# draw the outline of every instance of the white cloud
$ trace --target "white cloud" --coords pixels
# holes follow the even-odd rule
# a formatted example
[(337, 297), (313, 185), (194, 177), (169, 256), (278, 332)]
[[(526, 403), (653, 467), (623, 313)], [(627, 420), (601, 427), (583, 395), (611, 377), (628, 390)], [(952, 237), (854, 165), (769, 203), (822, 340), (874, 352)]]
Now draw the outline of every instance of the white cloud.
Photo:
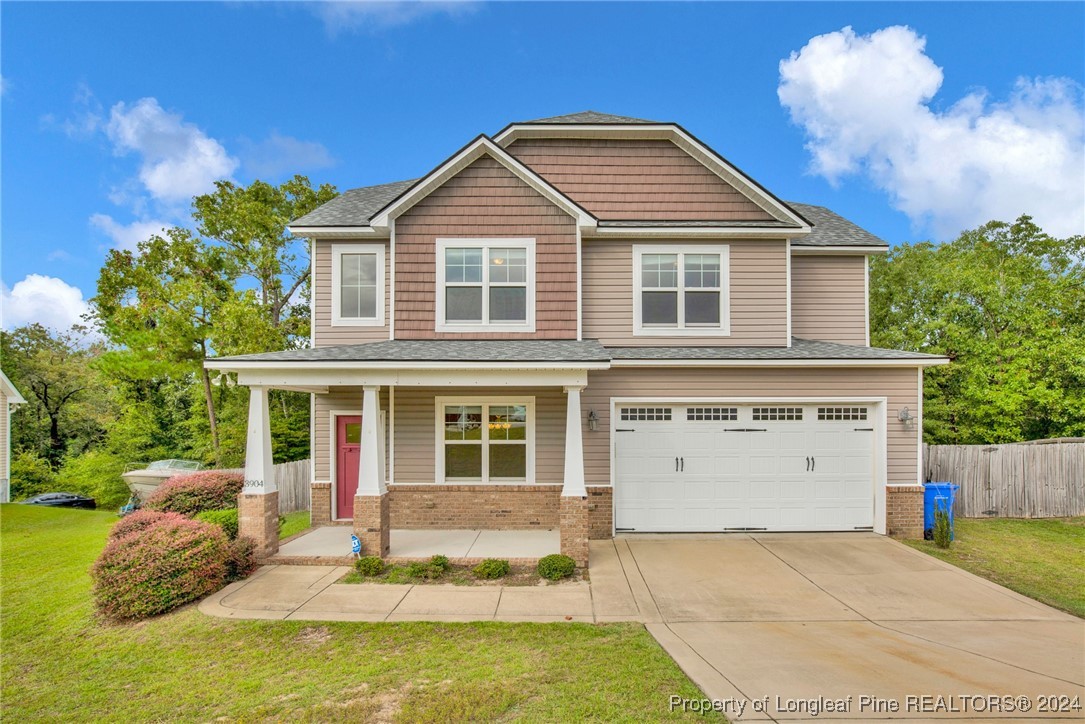
[(65, 331), (75, 324), (83, 324), (82, 316), (91, 311), (80, 289), (70, 285), (58, 278), (35, 274), (30, 274), (10, 288), (0, 283), (0, 326), (9, 329), (36, 322), (58, 331)]
[(6, 96), (9, 92), (13, 86), (10, 80), (0, 74), (0, 96)]
[(111, 238), (116, 248), (134, 251), (140, 242), (156, 234), (163, 235), (165, 228), (171, 225), (161, 220), (151, 220), (135, 221), (127, 225), (118, 222), (109, 215), (97, 213), (90, 217), (90, 224)]
[(325, 146), (318, 142), (301, 140), (290, 136), (285, 136), (273, 131), (266, 139), (258, 143), (243, 141), (243, 148), (240, 154), (244, 167), (254, 176), (269, 180), (284, 174), (326, 168), (334, 165), (336, 161)]
[(994, 219), (1009, 221), (1026, 212), (1051, 235), (1066, 236), (1085, 232), (1085, 143), (1081, 87), (1067, 78), (1018, 79), (1014, 91), (1005, 102), (990, 102), (984, 90), (969, 94), (942, 112), (928, 106), (944, 82), (942, 70), (925, 53), (925, 40), (908, 27), (894, 26), (860, 37), (850, 27), (811, 39), (804, 48), (780, 63), (779, 99), (808, 136), (807, 148), (812, 153), (812, 170), (835, 184), (848, 174), (864, 174), (890, 195), (895, 206), (907, 214), (917, 226), (928, 226), (944, 238)]
[(155, 98), (144, 98), (131, 105), (121, 102), (112, 107), (106, 131), (119, 156), (133, 151), (141, 156), (139, 179), (150, 194), (156, 199), (167, 203), (185, 201), (193, 196), (213, 191), (213, 181), (229, 178), (240, 164), (218, 141), (208, 136), (195, 125), (184, 121), (181, 115), (164, 111)]
[(473, 12), (478, 3), (465, 1), (425, 2), (413, 0), (378, 1), (370, 0), (356, 0), (347, 2), (314, 2), (307, 5), (324, 23), (327, 32), (333, 36), (343, 31), (378, 30), (405, 25), (427, 16), (440, 15), (449, 15), (453, 16)]

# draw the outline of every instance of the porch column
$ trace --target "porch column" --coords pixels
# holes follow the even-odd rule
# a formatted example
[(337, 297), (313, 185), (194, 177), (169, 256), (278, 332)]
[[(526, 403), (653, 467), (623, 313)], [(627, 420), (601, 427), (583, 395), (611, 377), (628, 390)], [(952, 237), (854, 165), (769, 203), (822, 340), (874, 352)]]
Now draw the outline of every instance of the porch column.
[(567, 411), (565, 445), (564, 477), (560, 503), (560, 543), (561, 553), (574, 559), (578, 566), (586, 566), (588, 562), (588, 534), (589, 528), (587, 492), (585, 483), (580, 395), (583, 386), (564, 387), (567, 398)]
[(389, 505), (384, 467), (383, 432), (380, 419), (379, 386), (363, 386), (362, 418), (358, 485), (354, 501), (354, 530), (362, 542), (362, 555), (373, 555), (384, 557), (388, 556), (390, 544), (389, 517)]
[(244, 486), (238, 499), (239, 535), (250, 537), (256, 542), (255, 553), (257, 560), (265, 559), (278, 552), (279, 515), (278, 494), (274, 476), (270, 429), (268, 391), (266, 387), (256, 386), (250, 388), (250, 395), (244, 475)]

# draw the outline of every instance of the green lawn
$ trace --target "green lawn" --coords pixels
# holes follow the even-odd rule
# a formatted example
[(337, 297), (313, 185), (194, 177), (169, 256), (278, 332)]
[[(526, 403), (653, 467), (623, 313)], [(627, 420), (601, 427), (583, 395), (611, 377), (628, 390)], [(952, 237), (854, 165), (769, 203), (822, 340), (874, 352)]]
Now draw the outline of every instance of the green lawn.
[(310, 527), (310, 510), (302, 510), (290, 513), (283, 516), (285, 520), (280, 528), (279, 538), (283, 539), (301, 532)]
[(482, 719), (647, 721), (678, 717), (666, 711), (670, 694), (699, 699), (700, 693), (640, 625), (532, 624), (377, 624), (235, 621), (206, 617), (193, 607), (137, 624), (115, 625), (96, 621), (92, 607), (88, 571), (117, 516), (110, 512), (43, 509), (18, 505), (0, 505), (0, 631), (2, 642), (0, 718), (6, 721), (290, 720), (319, 721), (335, 719), (416, 721)]
[(956, 539), (949, 549), (940, 549), (929, 541), (905, 541), (913, 547), (1032, 598), (1080, 617), (1085, 617), (1085, 517), (1065, 519), (955, 519)]

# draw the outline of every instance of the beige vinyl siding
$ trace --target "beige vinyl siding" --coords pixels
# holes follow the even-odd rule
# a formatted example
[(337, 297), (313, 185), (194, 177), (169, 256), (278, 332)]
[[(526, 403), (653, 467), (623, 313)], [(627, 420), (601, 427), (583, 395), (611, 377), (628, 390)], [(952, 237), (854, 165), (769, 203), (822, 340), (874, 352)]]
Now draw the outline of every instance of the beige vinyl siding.
[[(387, 240), (373, 239), (338, 239), (333, 241), (321, 240), (313, 242), (315, 280), (313, 280), (315, 317), (313, 347), (321, 347), (387, 340), (389, 336), (388, 321), (390, 313), (389, 303), (390, 297), (390, 257)], [(384, 303), (385, 323), (380, 326), (332, 326), (332, 302), (333, 298), (332, 279), (332, 244), (352, 244), (385, 245), (385, 299)]]
[(9, 460), (8, 457), (10, 449), (10, 437), (9, 422), (10, 408), (7, 395), (2, 391), (0, 391), (0, 481), (8, 480), (10, 476)]
[[(729, 288), (731, 332), (729, 336), (633, 336), (633, 301), (634, 289), (632, 248), (634, 244), (660, 244), (668, 241), (655, 239), (641, 242), (591, 239), (583, 241), (583, 335), (585, 339), (596, 339), (606, 346), (787, 346), (787, 246), (783, 240), (739, 240), (724, 242), (729, 248)], [(676, 250), (696, 243), (675, 242)]]
[[(314, 438), (311, 445), (311, 452), (314, 462), (314, 482), (327, 482), (332, 480), (334, 463), (333, 456), (335, 445), (332, 441), (331, 411), (356, 411), (351, 414), (361, 415), (363, 391), (361, 387), (341, 387), (330, 390), (327, 394), (314, 395), (314, 409), (313, 430)], [(389, 421), (388, 388), (382, 388), (380, 395), (380, 409), (385, 413), (386, 427)], [(389, 437), (386, 430), (386, 462), (388, 458), (388, 449)]]
[[(575, 339), (577, 334), (577, 272), (576, 227), (574, 219), (488, 155), (477, 160), (441, 186), (396, 220), (396, 279), (395, 330), (397, 339), (495, 339), (510, 338)], [(436, 238), (535, 238), (535, 332), (435, 332), (436, 261), (435, 256)]]
[(583, 392), (582, 407), (586, 410), (595, 410), (599, 420), (598, 431), (584, 433), (586, 483), (598, 485), (610, 484), (610, 432), (611, 398), (646, 397), (680, 401), (684, 398), (719, 397), (764, 398), (873, 397), (886, 397), (888, 401), (887, 463), (888, 483), (913, 484), (917, 483), (917, 428), (907, 427), (896, 419), (897, 411), (906, 406), (914, 413), (920, 408), (918, 398), (918, 377), (916, 368), (838, 368), (620, 368), (589, 373), (588, 385)]
[(535, 397), (535, 484), (559, 484), (563, 483), (565, 423), (565, 393), (559, 388), (442, 388), (398, 387), (395, 392), (395, 472), (394, 481), (398, 484), (435, 482), (436, 437), (435, 426), (436, 416), (435, 397), (470, 397), (484, 400), (488, 397)]
[(508, 146), (507, 150), (565, 194), (601, 219), (644, 220), (770, 220), (771, 215), (669, 140), (653, 139), (520, 139)]
[(819, 256), (794, 254), (791, 260), (791, 273), (792, 333), (794, 337), (858, 345), (867, 345), (867, 334), (865, 272), (868, 258), (862, 255)]

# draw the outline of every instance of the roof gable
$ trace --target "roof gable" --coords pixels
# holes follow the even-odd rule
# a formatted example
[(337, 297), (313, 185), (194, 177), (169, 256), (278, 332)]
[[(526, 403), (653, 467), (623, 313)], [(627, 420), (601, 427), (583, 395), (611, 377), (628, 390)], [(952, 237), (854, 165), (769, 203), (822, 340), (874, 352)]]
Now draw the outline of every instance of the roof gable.
[(590, 110), (575, 113), (519, 122), (523, 124), (655, 124), (659, 122), (625, 116), (613, 115)]

